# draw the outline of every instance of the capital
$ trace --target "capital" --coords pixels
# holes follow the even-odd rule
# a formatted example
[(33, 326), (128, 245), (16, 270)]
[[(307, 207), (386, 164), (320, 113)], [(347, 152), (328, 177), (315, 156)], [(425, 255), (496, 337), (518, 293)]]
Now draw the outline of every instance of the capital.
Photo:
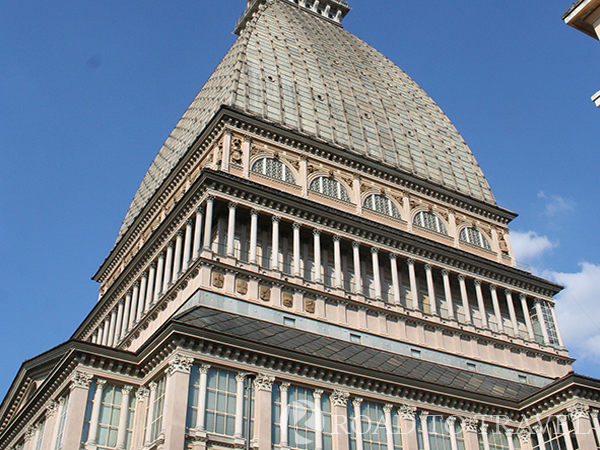
[(505, 433), (510, 442), (510, 438), (511, 440), (513, 433), (514, 435), (514, 430), (510, 428), (506, 427), (505, 428)]
[(496, 292), (497, 288), (497, 286), (492, 284), (489, 287), (490, 291), (492, 292)]
[(483, 434), (487, 434), (489, 426), (487, 423), (482, 423), (481, 426), (481, 431)]
[(330, 396), (330, 400), (333, 406), (344, 407), (346, 407), (349, 396), (349, 393), (345, 391), (338, 390), (334, 390), (334, 391)]
[(443, 276), (443, 277), (447, 277), (451, 274), (450, 273), (447, 269), (443, 269), (441, 272)]
[(527, 297), (526, 294), (521, 293), (520, 295), (519, 293), (519, 297), (522, 301), (526, 301)]
[(324, 392), (324, 390), (320, 389), (315, 389), (313, 393), (314, 398), (319, 400), (321, 399)]
[(481, 285), (481, 280), (477, 279), (474, 280), (474, 284), (476, 287), (480, 287)]
[(142, 278), (147, 279), (148, 277), (148, 272), (144, 272), (142, 275)]
[(528, 433), (527, 429), (521, 428), (517, 433), (517, 435), (521, 443), (524, 444), (529, 442), (531, 437), (529, 431)]
[(432, 266), (430, 264), (426, 264), (425, 267), (426, 272), (431, 272), (432, 270)]
[(150, 392), (149, 389), (143, 386), (139, 388), (138, 388), (136, 392), (136, 397), (137, 401), (142, 401), (149, 397)]
[(249, 374), (240, 372), (235, 378), (238, 383), (242, 382), (243, 383), (248, 375)]
[(568, 419), (566, 415), (557, 415), (558, 419), (562, 426), (564, 423), (564, 425), (568, 424)]
[(157, 388), (158, 388), (158, 384), (154, 381), (149, 384), (150, 393), (151, 392), (156, 392)]
[(265, 374), (258, 374), (254, 381), (254, 386), (257, 391), (263, 391), (272, 392), (272, 385), (276, 377)]
[(361, 405), (363, 401), (363, 399), (359, 397), (353, 399), (352, 404), (355, 408), (359, 408)]
[(204, 364), (200, 366), (199, 369), (200, 374), (208, 374), (209, 370), (210, 372), (211, 365), (205, 364)]
[(543, 433), (543, 428), (540, 424), (536, 424), (532, 426), (533, 431), (537, 434), (539, 434)]
[(177, 238), (183, 238), (185, 233), (185, 231), (183, 230), (178, 230), (176, 234), (177, 234)]
[(374, 255), (379, 253), (379, 248), (375, 247), (372, 247), (371, 249), (371, 253), (374, 254)]
[(398, 411), (398, 413), (401, 419), (410, 420), (415, 420), (417, 409), (416, 407), (408, 405), (401, 405)]
[(409, 258), (408, 260), (407, 258), (407, 265), (410, 267), (414, 266), (415, 262), (414, 260)]
[(139, 288), (140, 286), (140, 280), (138, 280), (140, 279), (136, 280), (134, 284), (134, 288)]
[(250, 212), (251, 215), (253, 216), (257, 216), (259, 215), (259, 211), (255, 209), (252, 209)]
[(599, 411), (598, 409), (592, 408), (591, 408), (589, 412), (592, 419), (598, 419)]
[(587, 405), (580, 403), (571, 406), (566, 409), (572, 421), (574, 421), (578, 419), (587, 418), (589, 417), (590, 407)]
[(107, 380), (101, 379), (97, 379), (96, 382), (96, 389), (101, 390), (103, 390), (106, 384), (107, 384)]
[(279, 223), (281, 219), (281, 217), (277, 216), (272, 216), (272, 222), (275, 223)]
[(239, 205), (235, 202), (229, 202), (229, 209), (234, 209), (234, 211), (237, 207)]
[(209, 201), (210, 203), (214, 202), (215, 198), (215, 196), (213, 195), (208, 195), (206, 199), (208, 204)]
[(383, 410), (385, 414), (390, 414), (393, 409), (394, 405), (390, 404), (386, 404), (383, 406)]
[(85, 372), (76, 371), (72, 379), (71, 385), (71, 389), (80, 387), (82, 388), (89, 389), (93, 379), (93, 375)]
[(446, 419), (446, 421), (448, 426), (450, 427), (454, 427), (456, 421), (456, 417), (455, 416), (451, 416)]
[(150, 263), (150, 268), (152, 269), (156, 269), (157, 265), (157, 262), (156, 261), (152, 261), (151, 265)]
[(397, 260), (398, 255), (394, 253), (390, 253), (389, 256), (390, 261), (394, 261)]
[(464, 432), (473, 432), (477, 433), (478, 429), (478, 423), (477, 419), (468, 417), (463, 419), (462, 426)]
[(193, 358), (184, 356), (180, 354), (174, 354), (168, 362), (167, 370), (167, 374), (170, 376), (178, 372), (189, 374), (191, 370), (191, 367), (193, 363)]
[(293, 229), (296, 230), (300, 230), (301, 228), (301, 224), (297, 222), (294, 222), (292, 225)]
[(321, 231), (317, 229), (313, 229), (313, 234), (315, 237), (320, 236), (321, 232)]
[(280, 386), (280, 391), (283, 392), (288, 392), (289, 389), (291, 385), (289, 382), (282, 382)]
[(47, 407), (45, 412), (45, 416), (47, 419), (55, 415), (58, 410), (58, 406), (59, 406), (58, 402), (57, 402), (53, 400), (51, 401), (50, 401)]
[(36, 430), (35, 429), (33, 426), (29, 426), (26, 431), (25, 434), (24, 438), (25, 442), (27, 442), (31, 440), (35, 435)]
[(339, 243), (341, 241), (341, 237), (338, 235), (334, 235), (333, 237), (333, 241)]
[(187, 227), (191, 227), (190, 228), (194, 225), (194, 218), (191, 217), (187, 219), (186, 223)]
[(460, 274), (459, 273), (458, 278), (460, 282), (464, 282), (466, 279), (466, 277), (464, 275)]
[(169, 243), (167, 245), (169, 249), (173, 249), (175, 245), (175, 242), (173, 241), (169, 241)]
[(121, 390), (121, 391), (123, 395), (130, 395), (134, 388), (134, 386), (130, 385), (124, 385)]

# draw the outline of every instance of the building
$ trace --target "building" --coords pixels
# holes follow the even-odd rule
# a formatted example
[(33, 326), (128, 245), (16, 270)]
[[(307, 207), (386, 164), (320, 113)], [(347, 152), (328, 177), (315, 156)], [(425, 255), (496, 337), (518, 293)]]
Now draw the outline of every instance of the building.
[[(600, 37), (600, 0), (577, 0), (571, 7), (562, 17), (565, 23), (590, 36), (598, 40)], [(592, 96), (592, 99), (599, 108), (600, 106), (600, 91)]]
[(351, 8), (341, 0), (251, 0), (234, 28), (240, 36), (169, 136), (137, 191), (112, 250), (94, 277), (100, 284), (99, 301), (68, 342), (24, 363), (0, 408), (0, 449), (48, 450), (145, 449), (204, 449), (427, 450), (598, 449), (599, 433), (600, 381), (574, 374), (555, 318), (553, 297), (562, 287), (516, 268), (507, 226), (517, 215), (497, 205), (484, 175), (462, 137), (435, 103), (401, 70), (375, 50), (343, 29), (342, 21)]

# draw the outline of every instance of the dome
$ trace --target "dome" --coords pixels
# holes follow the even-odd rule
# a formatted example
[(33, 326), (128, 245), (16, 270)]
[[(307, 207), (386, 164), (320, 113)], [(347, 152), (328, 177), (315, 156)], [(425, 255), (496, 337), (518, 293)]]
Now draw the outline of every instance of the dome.
[(450, 120), (429, 96), (401, 69), (375, 49), (345, 30), (337, 21), (322, 16), (289, 0), (252, 1), (249, 7), (255, 10), (252, 20), (243, 23), (240, 35), (178, 123), (155, 158), (135, 196), (121, 228), (119, 240), (162, 183), (223, 104), (301, 134), (329, 142), (352, 153), (492, 205), (495, 201), (489, 186), (474, 156)]

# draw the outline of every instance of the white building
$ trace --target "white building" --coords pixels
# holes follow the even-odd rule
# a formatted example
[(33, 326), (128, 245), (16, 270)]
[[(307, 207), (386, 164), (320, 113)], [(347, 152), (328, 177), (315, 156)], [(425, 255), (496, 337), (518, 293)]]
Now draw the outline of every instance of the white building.
[(252, 0), (235, 27), (239, 37), (164, 144), (136, 194), (113, 249), (94, 277), (100, 284), (100, 300), (68, 342), (24, 363), (0, 408), (0, 450), (193, 449), (435, 450), (598, 449), (600, 381), (575, 375), (555, 317), (553, 297), (562, 287), (516, 268), (507, 226), (517, 215), (497, 205), (480, 167), (456, 129), (434, 102), (398, 66), (341, 27), (349, 6), (342, 0)]

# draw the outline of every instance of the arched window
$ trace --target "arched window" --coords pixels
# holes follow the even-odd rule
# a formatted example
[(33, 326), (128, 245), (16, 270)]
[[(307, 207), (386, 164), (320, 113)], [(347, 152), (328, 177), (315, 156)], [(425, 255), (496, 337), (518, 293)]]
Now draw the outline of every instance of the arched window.
[(413, 221), (413, 224), (418, 226), (424, 228), (443, 234), (447, 235), (448, 234), (445, 226), (441, 219), (433, 213), (428, 211), (419, 211), (416, 215)]
[(294, 176), (291, 170), (287, 166), (277, 159), (265, 157), (258, 160), (253, 164), (251, 170), (254, 172), (262, 174), (266, 176), (292, 184), (296, 184)]
[(463, 228), (461, 231), (459, 236), (461, 241), (492, 251), (492, 247), (486, 237), (478, 230), (474, 228), (470, 227), (468, 228)]
[(310, 186), (310, 190), (341, 200), (348, 202), (350, 202), (350, 198), (348, 194), (340, 182), (332, 178), (324, 177), (318, 177), (311, 182)]
[(392, 217), (399, 218), (401, 217), (397, 207), (395, 205), (390, 199), (382, 195), (372, 194), (367, 197), (362, 205), (367, 209), (372, 210)]

